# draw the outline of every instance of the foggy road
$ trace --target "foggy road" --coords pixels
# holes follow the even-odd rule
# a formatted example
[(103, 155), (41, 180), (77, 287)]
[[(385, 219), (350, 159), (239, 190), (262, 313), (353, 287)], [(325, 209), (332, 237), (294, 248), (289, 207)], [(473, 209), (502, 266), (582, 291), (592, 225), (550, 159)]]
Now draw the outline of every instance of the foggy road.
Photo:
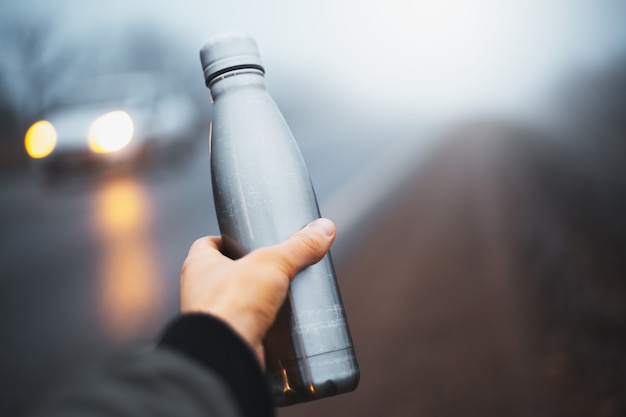
[[(599, 262), (587, 245), (596, 244), (576, 228), (571, 233), (550, 192), (546, 192), (538, 153), (522, 139), (496, 126), (479, 126), (432, 147), (399, 149), (381, 159), (376, 145), (353, 156), (337, 169), (354, 175), (332, 174), (333, 156), (321, 152), (308, 162), (324, 215), (337, 221), (338, 237), (333, 253), (339, 282), (361, 370), (361, 382), (354, 393), (279, 409), (278, 416), (505, 416), (594, 414), (612, 417), (623, 403), (602, 391), (603, 368), (592, 368), (592, 374), (584, 373), (562, 345), (566, 332), (550, 332), (539, 281), (554, 278), (553, 268), (560, 265), (570, 279), (589, 275), (580, 269)], [(203, 147), (182, 167), (163, 167), (137, 175), (121, 174), (83, 180), (72, 180), (53, 188), (39, 187), (28, 176), (1, 183), (3, 231), (0, 258), (3, 270), (0, 292), (5, 313), (0, 320), (5, 355), (0, 359), (3, 411), (12, 416), (35, 404), (43, 392), (128, 344), (152, 341), (162, 327), (178, 310), (178, 272), (190, 243), (202, 234), (218, 234), (210, 193), (208, 154)], [(581, 253), (579, 264), (560, 254), (571, 250)], [(616, 265), (607, 262), (603, 269), (620, 275)], [(607, 288), (614, 300), (624, 296)], [(572, 189), (586, 190), (576, 180)]]

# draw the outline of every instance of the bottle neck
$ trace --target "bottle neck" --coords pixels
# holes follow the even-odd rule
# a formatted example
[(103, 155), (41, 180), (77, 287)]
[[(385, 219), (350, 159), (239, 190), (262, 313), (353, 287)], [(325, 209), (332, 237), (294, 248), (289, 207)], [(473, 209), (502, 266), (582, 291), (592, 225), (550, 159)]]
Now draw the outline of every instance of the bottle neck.
[(244, 68), (227, 72), (212, 80), (208, 86), (210, 90), (213, 100), (216, 100), (219, 96), (228, 91), (236, 89), (253, 87), (256, 88), (265, 89), (265, 81), (263, 71), (253, 68)]

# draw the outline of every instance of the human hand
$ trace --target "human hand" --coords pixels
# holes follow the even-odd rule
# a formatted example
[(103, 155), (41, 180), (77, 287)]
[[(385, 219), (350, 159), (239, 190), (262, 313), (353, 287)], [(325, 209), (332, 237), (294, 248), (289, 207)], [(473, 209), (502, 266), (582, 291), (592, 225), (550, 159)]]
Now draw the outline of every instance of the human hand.
[(334, 224), (330, 220), (322, 218), (316, 220), (299, 231), (282, 243), (256, 250), (237, 260), (230, 259), (220, 252), (222, 237), (210, 236), (198, 239), (191, 247), (181, 271), (181, 312), (185, 313), (198, 312), (207, 313), (219, 318), (232, 327), (252, 348), (262, 365), (264, 365), (264, 354), (262, 342), (286, 296), (291, 279), (302, 269), (321, 260), (328, 251), (335, 237), (336, 231)]

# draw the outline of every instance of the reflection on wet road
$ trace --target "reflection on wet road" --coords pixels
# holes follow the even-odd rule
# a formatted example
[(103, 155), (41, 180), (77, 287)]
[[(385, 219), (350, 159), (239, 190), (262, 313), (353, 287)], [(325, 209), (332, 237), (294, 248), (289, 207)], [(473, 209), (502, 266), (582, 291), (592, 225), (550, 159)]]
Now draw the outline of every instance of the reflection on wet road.
[(104, 175), (71, 175), (52, 185), (38, 184), (27, 171), (0, 182), (0, 218), (3, 222), (0, 237), (0, 264), (2, 268), (0, 283), (0, 300), (6, 314), (0, 315), (4, 355), (0, 355), (0, 386), (4, 392), (0, 400), (0, 415), (18, 415), (35, 404), (45, 390), (96, 364), (108, 355), (130, 344), (153, 341), (164, 324), (177, 314), (179, 302), (179, 271), (191, 243), (202, 235), (218, 233), (211, 200), (208, 152), (201, 152), (180, 166), (157, 167), (141, 172), (117, 172)]
[(150, 232), (153, 219), (147, 195), (135, 178), (118, 178), (101, 185), (93, 197), (92, 225), (95, 230), (95, 234), (101, 245), (101, 249), (97, 267), (98, 309), (105, 330), (112, 340), (121, 342), (130, 341), (149, 321), (150, 317), (162, 315), (163, 299), (164, 295), (162, 285), (157, 279), (157, 253), (152, 243)]

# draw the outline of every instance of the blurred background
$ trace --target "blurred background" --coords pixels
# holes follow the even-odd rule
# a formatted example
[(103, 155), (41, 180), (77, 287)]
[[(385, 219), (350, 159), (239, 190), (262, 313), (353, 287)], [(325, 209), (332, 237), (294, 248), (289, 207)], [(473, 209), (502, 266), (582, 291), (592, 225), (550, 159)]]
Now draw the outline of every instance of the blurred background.
[(306, 159), (323, 214), (336, 222), (339, 232), (333, 253), (362, 372), (361, 385), (354, 393), (279, 410), (280, 416), (576, 415), (613, 416), (626, 414), (626, 96), (626, 2), (617, 0), (523, 1), (320, 1), (308, 3), (279, 0), (212, 2), (189, 0), (160, 5), (142, 0), (97, 2), (25, 0), (0, 4), (0, 283), (2, 355), (0, 359), (0, 415), (23, 415), (48, 391), (119, 350), (150, 341), (178, 311), (178, 273), (191, 242), (202, 235), (219, 233), (212, 202), (207, 140), (211, 98), (204, 85), (198, 53), (206, 37), (225, 30), (241, 30), (256, 37), (265, 67), (268, 88), (286, 117)]

